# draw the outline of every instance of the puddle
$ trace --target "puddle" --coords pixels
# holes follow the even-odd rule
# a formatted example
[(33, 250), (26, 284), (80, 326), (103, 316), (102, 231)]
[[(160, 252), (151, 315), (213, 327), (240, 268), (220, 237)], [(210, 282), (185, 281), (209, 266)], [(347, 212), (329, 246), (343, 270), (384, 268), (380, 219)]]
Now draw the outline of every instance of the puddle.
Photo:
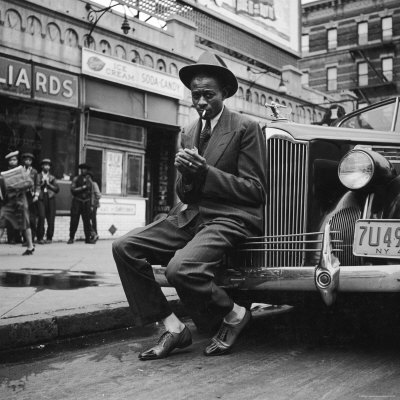
[(38, 269), (22, 268), (24, 269), (9, 271), (0, 271), (0, 286), (13, 287), (35, 287), (39, 289), (47, 289), (62, 290), (75, 289), (94, 286), (114, 286), (119, 284), (117, 276), (112, 274), (99, 274), (94, 271), (74, 271), (54, 269)]

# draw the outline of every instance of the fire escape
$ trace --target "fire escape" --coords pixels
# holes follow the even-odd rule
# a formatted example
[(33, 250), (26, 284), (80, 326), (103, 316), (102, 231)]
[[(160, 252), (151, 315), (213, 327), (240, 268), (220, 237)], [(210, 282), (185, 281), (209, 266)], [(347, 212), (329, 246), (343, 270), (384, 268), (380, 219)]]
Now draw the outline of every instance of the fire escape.
[[(357, 81), (356, 85), (350, 88), (358, 97), (367, 103), (371, 103), (370, 99), (373, 98), (391, 96), (397, 94), (397, 87), (393, 79), (388, 79), (382, 71), (382, 68), (377, 68), (377, 62), (380, 62), (380, 55), (383, 53), (390, 55), (395, 59), (395, 43), (391, 40), (383, 40), (383, 41), (371, 44), (371, 43), (360, 44), (356, 47), (349, 50), (351, 56), (354, 62), (358, 64), (362, 62), (366, 62), (368, 66), (368, 84), (361, 84), (357, 76)], [(370, 73), (372, 70), (372, 76)]]

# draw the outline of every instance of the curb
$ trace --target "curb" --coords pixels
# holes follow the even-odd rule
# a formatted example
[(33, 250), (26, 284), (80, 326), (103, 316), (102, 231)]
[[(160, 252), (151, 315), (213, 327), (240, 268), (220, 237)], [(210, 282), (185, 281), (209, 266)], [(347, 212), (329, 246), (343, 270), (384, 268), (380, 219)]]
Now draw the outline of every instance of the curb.
[[(96, 305), (85, 307), (79, 309), (52, 311), (52, 312), (19, 317), (5, 318), (0, 320), (0, 351), (13, 349), (26, 346), (35, 345), (51, 341), (109, 330), (130, 327), (132, 326), (133, 316), (126, 301), (104, 305)], [(177, 296), (169, 301), (173, 312), (179, 316), (185, 316), (184, 307)]]

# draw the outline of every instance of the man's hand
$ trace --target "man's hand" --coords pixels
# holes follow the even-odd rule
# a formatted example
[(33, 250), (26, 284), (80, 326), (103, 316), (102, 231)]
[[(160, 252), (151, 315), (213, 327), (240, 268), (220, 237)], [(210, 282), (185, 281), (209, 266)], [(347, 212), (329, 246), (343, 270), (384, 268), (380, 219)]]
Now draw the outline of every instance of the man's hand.
[(175, 157), (175, 166), (178, 170), (183, 176), (199, 176), (203, 174), (207, 171), (208, 166), (205, 158), (199, 155), (197, 148), (191, 149), (186, 148), (179, 150)]

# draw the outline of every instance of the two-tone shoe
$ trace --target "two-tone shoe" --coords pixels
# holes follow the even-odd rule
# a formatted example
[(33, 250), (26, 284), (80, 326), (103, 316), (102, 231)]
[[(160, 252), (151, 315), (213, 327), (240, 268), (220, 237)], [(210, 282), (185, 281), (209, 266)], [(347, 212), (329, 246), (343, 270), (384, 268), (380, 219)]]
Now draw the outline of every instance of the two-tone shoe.
[(147, 360), (151, 360), (163, 358), (167, 357), (175, 348), (179, 348), (179, 349), (187, 347), (192, 344), (192, 337), (189, 329), (185, 326), (184, 330), (179, 333), (173, 333), (168, 331), (164, 332), (160, 338), (155, 346), (139, 354), (139, 359), (143, 361)]
[(240, 334), (251, 319), (251, 312), (247, 309), (242, 320), (238, 323), (233, 325), (223, 322), (215, 336), (214, 335), (204, 351), (205, 356), (216, 356), (223, 355), (227, 353), (231, 350)]

